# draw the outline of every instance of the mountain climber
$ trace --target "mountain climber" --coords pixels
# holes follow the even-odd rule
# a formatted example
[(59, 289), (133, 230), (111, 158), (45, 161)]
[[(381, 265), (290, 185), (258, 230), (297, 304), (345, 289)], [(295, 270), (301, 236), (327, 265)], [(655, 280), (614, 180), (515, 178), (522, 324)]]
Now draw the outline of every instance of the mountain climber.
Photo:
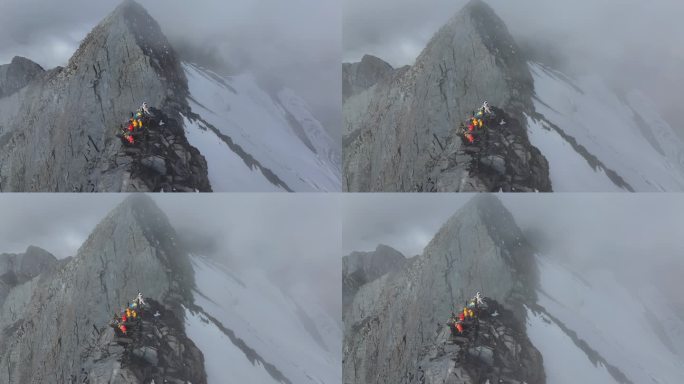
[(146, 304), (141, 293), (142, 292), (139, 292), (135, 300), (139, 306), (146, 305)]
[(487, 101), (484, 101), (482, 108), (484, 114), (491, 114), (492, 112), (489, 105)]
[(150, 115), (151, 115), (150, 110), (149, 112), (149, 107), (147, 103), (148, 102), (143, 102), (140, 108), (145, 114)]
[(483, 297), (482, 297), (480, 292), (477, 292), (475, 296), (474, 295), (474, 299), (477, 305), (484, 305)]
[(132, 134), (132, 132), (128, 131), (122, 127), (121, 128), (121, 132), (115, 135), (121, 138), (122, 144), (127, 145), (133, 145), (135, 144), (135, 140)]
[(119, 325), (119, 328), (123, 335), (126, 335), (127, 333), (127, 328), (123, 323)]

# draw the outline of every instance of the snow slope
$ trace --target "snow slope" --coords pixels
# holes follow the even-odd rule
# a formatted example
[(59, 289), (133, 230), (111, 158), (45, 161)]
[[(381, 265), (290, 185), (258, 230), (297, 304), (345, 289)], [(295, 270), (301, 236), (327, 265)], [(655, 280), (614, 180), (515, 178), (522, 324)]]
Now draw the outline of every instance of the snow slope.
[[(684, 325), (655, 292), (655, 288), (646, 285), (633, 289), (628, 288), (616, 280), (612, 272), (607, 270), (599, 270), (579, 275), (545, 257), (539, 257), (540, 277), (539, 303), (548, 313), (577, 334), (578, 338), (584, 341), (610, 364), (618, 368), (632, 383), (680, 383), (684, 377), (684, 362), (680, 354), (684, 341)], [(547, 373), (550, 378), (567, 371), (593, 375), (594, 379), (579, 382), (594, 382), (599, 383), (616, 381), (602, 379), (604, 367), (599, 363), (592, 369), (588, 369), (589, 357), (585, 354), (585, 360), (577, 358), (583, 351), (568, 341), (567, 334), (553, 322), (549, 322), (548, 316), (530, 313), (528, 320), (528, 333), (533, 342), (542, 352)], [(548, 383), (565, 382), (560, 379)]]
[[(582, 156), (570, 146), (569, 142), (551, 127), (551, 122), (565, 134), (573, 138), (607, 168), (615, 172), (635, 191), (684, 191), (684, 145), (671, 128), (658, 114), (642, 95), (633, 92), (621, 99), (598, 77), (583, 77), (573, 81), (561, 73), (532, 62), (529, 66), (534, 78), (535, 94), (535, 108), (546, 120), (530, 119), (530, 140), (549, 160), (553, 189), (557, 191), (609, 191), (621, 188), (607, 178), (600, 167), (595, 170), (585, 161), (582, 166)], [(575, 177), (586, 184), (568, 178)]]
[[(294, 384), (323, 383), (330, 384), (341, 383), (341, 325), (323, 310), (310, 293), (298, 289), (291, 295), (274, 285), (264, 272), (256, 270), (241, 271), (238, 277), (221, 265), (202, 257), (193, 256), (192, 259), (197, 287), (194, 297), (195, 303), (231, 330), (269, 363), (273, 365)], [(206, 333), (215, 333), (209, 325)], [(250, 380), (237, 382), (263, 382)], [(262, 367), (254, 366), (258, 372)]]
[(283, 189), (269, 182), (263, 175), (260, 170), (251, 168), (245, 164), (241, 157), (234, 152), (212, 131), (207, 128), (199, 121), (193, 121), (183, 116), (186, 137), (189, 143), (200, 150), (207, 162), (209, 179), (213, 190), (222, 192), (243, 191), (283, 191)]
[[(335, 142), (309, 111), (305, 102), (291, 91), (286, 89), (272, 95), (260, 88), (255, 78), (250, 75), (224, 77), (196, 65), (184, 63), (183, 68), (187, 78), (190, 94), (188, 101), (192, 111), (238, 145), (262, 165), (273, 172), (293, 191), (341, 191), (340, 160), (341, 144)], [(223, 163), (235, 155), (220, 154), (231, 149), (227, 146), (215, 144), (222, 139), (212, 131), (213, 137), (200, 140), (192, 132), (198, 130), (198, 124), (190, 124), (186, 123), (186, 130), (194, 140), (188, 139), (207, 159), (212, 186), (215, 191), (223, 191), (226, 184), (231, 185), (230, 190), (259, 191), (272, 189), (266, 188), (260, 189), (255, 183), (239, 184), (245, 172), (231, 162)], [(234, 172), (239, 176), (234, 179)]]
[(602, 383), (617, 383), (613, 377), (609, 374), (603, 365), (594, 366), (581, 349), (577, 348), (570, 337), (566, 334), (544, 314), (534, 312), (528, 309), (527, 334), (531, 342), (541, 353), (543, 357), (543, 362), (548, 384)]
[(241, 350), (233, 344), (229, 338), (225, 335), (212, 323), (207, 320), (203, 315), (186, 310), (186, 319), (185, 326), (187, 335), (199, 348), (204, 356), (204, 363), (208, 383), (225, 383), (229, 377), (231, 382), (242, 383), (281, 384), (271, 377), (261, 364), (257, 362), (253, 365), (245, 356)]

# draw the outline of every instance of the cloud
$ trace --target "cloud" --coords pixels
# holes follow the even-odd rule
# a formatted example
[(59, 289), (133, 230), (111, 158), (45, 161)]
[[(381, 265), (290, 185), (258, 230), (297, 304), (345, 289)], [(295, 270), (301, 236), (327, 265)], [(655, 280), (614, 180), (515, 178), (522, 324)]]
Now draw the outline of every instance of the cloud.
[[(673, 127), (684, 132), (684, 127), (678, 117), (679, 92), (684, 86), (684, 47), (678, 43), (684, 39), (684, 28), (680, 21), (684, 8), (684, 2), (676, 0), (662, 0), (655, 2), (646, 2), (639, 0), (588, 0), (566, 1), (528, 0), (487, 0), (503, 20), (519, 43), (537, 47), (541, 58), (553, 58), (560, 69), (573, 73), (599, 73), (615, 87), (628, 90), (640, 89), (652, 98)], [(427, 0), (418, 2), (409, 0), (377, 0), (370, 2), (359, 0), (344, 0), (343, 39), (343, 60), (358, 61), (366, 52), (383, 58), (394, 66), (410, 65), (437, 30), (464, 5), (467, 1)]]
[[(650, 275), (664, 269), (684, 270), (684, 218), (680, 215), (684, 210), (684, 196), (676, 194), (499, 194), (497, 195), (514, 216), (522, 231), (532, 230), (543, 235), (547, 244), (544, 250), (548, 256), (560, 259), (580, 270), (606, 268), (630, 275), (639, 274)], [(344, 252), (373, 250), (379, 243), (394, 247), (409, 257), (420, 253), (440, 228), (471, 196), (460, 194), (349, 194), (343, 198), (343, 246)]]
[[(341, 105), (340, 54), (341, 50), (340, 9), (338, 0), (294, 0), (285, 2), (277, 0), (259, 0), (240, 2), (228, 2), (221, 0), (186, 1), (182, 0), (138, 0), (159, 23), (170, 41), (175, 45), (182, 43), (202, 47), (240, 70), (247, 70), (293, 89), (311, 105), (316, 116), (324, 122), (329, 130), (337, 131), (341, 130)], [(43, 0), (3, 0), (0, 13), (0, 63), (8, 63), (15, 54), (25, 56), (48, 68), (65, 64), (88, 32), (119, 4), (119, 0), (86, 1), (80, 0), (47, 1)]]
[[(335, 318), (341, 318), (341, 279), (339, 194), (164, 194), (150, 196), (168, 216), (170, 222), (181, 236), (198, 239), (206, 247), (193, 247), (206, 251), (211, 256), (225, 260), (233, 269), (254, 268), (265, 271), (284, 289), (302, 284), (316, 293), (320, 301)], [(21, 253), (30, 245), (37, 245), (62, 258), (74, 255), (101, 219), (125, 198), (125, 194), (1, 194), (0, 202), (0, 253)]]

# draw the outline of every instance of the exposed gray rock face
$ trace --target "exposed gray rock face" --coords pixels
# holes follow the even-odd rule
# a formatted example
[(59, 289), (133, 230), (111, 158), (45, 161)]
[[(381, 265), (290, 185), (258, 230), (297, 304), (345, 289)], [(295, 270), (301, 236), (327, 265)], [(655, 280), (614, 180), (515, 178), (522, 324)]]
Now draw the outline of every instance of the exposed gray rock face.
[(422, 354), (424, 358), (420, 361), (417, 370), (406, 378), (407, 382), (413, 384), (511, 383), (524, 383), (533, 384), (546, 382), (541, 353), (531, 343), (524, 332), (522, 324), (514, 319), (512, 314), (493, 300), (487, 300), (488, 308), (482, 311), (475, 324), (468, 325), (464, 336), (453, 337), (448, 326), (442, 327), (436, 336), (435, 343), (426, 347)]
[(392, 73), (393, 69), (391, 65), (377, 57), (370, 55), (365, 55), (359, 63), (343, 63), (342, 70), (342, 80), (343, 100), (355, 95), (369, 88), (374, 85), (380, 80)]
[[(180, 111), (190, 111), (185, 101), (188, 94), (187, 81), (173, 50), (158, 25), (140, 5), (131, 0), (126, 0), (86, 37), (65, 68), (55, 68), (12, 95), (0, 99), (0, 191), (155, 191), (163, 189), (180, 190), (210, 190), (205, 159), (187, 142), (182, 129)], [(161, 111), (167, 124), (154, 144), (160, 146), (155, 152), (165, 157), (167, 175), (156, 173), (154, 166), (146, 169), (154, 174), (135, 172), (134, 168), (143, 163), (143, 159), (123, 152), (120, 140), (115, 136), (120, 126), (144, 100)], [(166, 180), (169, 172), (173, 180)]]
[(443, 151), (435, 158), (427, 162), (427, 167), (431, 170), (425, 181), (416, 185), (415, 190), (423, 192), (449, 192), (456, 186), (460, 192), (485, 191), (521, 192), (550, 191), (551, 187), (547, 163), (537, 148), (529, 147), (526, 141), (526, 127), (514, 117), (495, 107), (491, 107), (494, 114), (485, 117), (486, 127), (475, 131), (476, 142), (471, 145), (462, 134), (456, 134), (447, 138), (443, 144)]
[[(125, 338), (116, 334), (113, 328), (106, 326), (99, 330), (99, 336), (94, 344), (88, 348), (88, 358), (79, 377), (78, 383), (97, 384), (156, 383), (191, 383), (202, 384), (208, 382), (203, 367), (203, 354), (183, 332), (183, 323), (174, 312), (152, 299), (148, 299), (140, 323), (130, 328)], [(160, 315), (155, 317), (155, 312)]]
[(45, 272), (54, 267), (58, 262), (54, 255), (38, 247), (33, 246), (29, 246), (24, 254), (0, 254), (0, 307), (1, 307), (11, 288), (24, 283)]
[(44, 73), (44, 69), (36, 63), (26, 58), (15, 55), (10, 64), (0, 65), (0, 98), (11, 95), (20, 89), (24, 87), (35, 78)]
[[(457, 127), (487, 100), (492, 105), (498, 106), (521, 122), (523, 111), (533, 111), (533, 81), (525, 60), (502, 20), (482, 0), (472, 0), (434, 35), (413, 66), (396, 70), (369, 89), (347, 99), (344, 108), (346, 129), (343, 141), (345, 186), (346, 191), (419, 191), (430, 190), (432, 185), (440, 184), (439, 190), (458, 191), (465, 190), (486, 191), (503, 189), (508, 190), (549, 190), (550, 186), (547, 161), (529, 142), (525, 129), (512, 131), (515, 149), (508, 152), (503, 165), (508, 175), (492, 182), (489, 175), (483, 177), (475, 170), (468, 168), (473, 154), (464, 152), (462, 157), (445, 165), (436, 161), (444, 155), (446, 143), (453, 143), (452, 153), (464, 144), (454, 139)], [(507, 163), (515, 163), (523, 166), (509, 167)], [(441, 174), (447, 172), (448, 176), (441, 180)]]
[(405, 383), (407, 377), (416, 372), (424, 347), (434, 345), (437, 324), (445, 322), (451, 311), (461, 307), (466, 300), (479, 291), (510, 309), (519, 322), (525, 317), (522, 303), (535, 301), (536, 269), (533, 249), (526, 241), (510, 214), (496, 198), (489, 195), (478, 195), (444, 224), (420, 256), (410, 259), (400, 271), (388, 274), (360, 287), (345, 315), (344, 352), (343, 369), (344, 383)]
[(385, 274), (400, 269), (406, 261), (406, 258), (398, 251), (388, 246), (382, 245), (378, 245), (375, 251), (369, 252), (353, 252), (349, 255), (343, 257), (342, 265), (343, 297), (343, 312), (345, 311), (356, 293), (361, 286), (376, 279)]
[(178, 318), (182, 318), (181, 304), (191, 303), (192, 298), (190, 290), (194, 285), (193, 271), (187, 254), (165, 216), (147, 196), (134, 194), (114, 210), (100, 223), (79, 250), (76, 256), (26, 282), (11, 289), (0, 309), (0, 369), (0, 382), (11, 384), (37, 382), (69, 383), (81, 375), (84, 362), (90, 354), (92, 346), (97, 345), (104, 325), (108, 324), (113, 314), (136, 296), (139, 291), (173, 311)]

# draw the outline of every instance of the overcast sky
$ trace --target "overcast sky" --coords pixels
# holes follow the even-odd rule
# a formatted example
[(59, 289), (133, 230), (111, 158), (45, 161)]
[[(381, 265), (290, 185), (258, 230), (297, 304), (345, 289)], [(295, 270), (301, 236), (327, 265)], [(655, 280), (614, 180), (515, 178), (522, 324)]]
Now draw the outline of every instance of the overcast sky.
[[(578, 73), (597, 72), (617, 87), (642, 90), (659, 104), (662, 112), (672, 125), (684, 130), (684, 126), (678, 117), (680, 91), (684, 86), (684, 25), (680, 22), (684, 11), (684, 0), (584, 0), (562, 1), (534, 0), (486, 0), (504, 21), (518, 42), (543, 44), (545, 50), (559, 56), (563, 70)], [(344, 4), (343, 29), (343, 61), (357, 61), (366, 53), (375, 55), (395, 66), (411, 64), (435, 32), (468, 1), (464, 0), (373, 0), (342, 0)]]
[[(499, 198), (512, 213), (522, 230), (536, 229), (541, 230), (552, 244), (552, 255), (570, 261), (579, 268), (615, 265), (627, 260), (637, 262), (641, 265), (658, 261), (678, 261), (684, 268), (684, 218), (681, 214), (684, 210), (684, 196), (675, 194), (498, 194)], [(344, 253), (373, 250), (378, 244), (385, 244), (396, 248), (408, 257), (419, 254), (443, 224), (471, 198), (470, 194), (356, 194), (344, 196), (343, 204), (343, 236), (342, 241)]]
[[(266, 271), (284, 287), (302, 281), (320, 295), (323, 303), (336, 318), (341, 317), (341, 245), (338, 194), (161, 194), (152, 196), (180, 234), (194, 240), (199, 239), (215, 256), (223, 258), (234, 268), (258, 268)], [(22, 253), (28, 245), (37, 245), (51, 252), (60, 258), (73, 255), (103, 217), (125, 198), (125, 194), (1, 194), (0, 202), (0, 253)]]
[[(341, 124), (341, 81), (340, 77), (341, 27), (341, 6), (339, 0), (257, 0), (245, 1), (201, 0), (196, 1), (176, 0), (138, 0), (158, 22), (172, 43), (180, 39), (220, 55), (233, 67), (240, 69), (247, 68), (268, 78), (273, 78), (297, 91), (312, 107), (317, 116), (326, 124)], [(88, 32), (119, 4), (121, 0), (59, 0), (1, 0), (0, 5), (0, 63), (8, 63), (14, 55), (26, 56), (47, 68), (65, 64)]]

